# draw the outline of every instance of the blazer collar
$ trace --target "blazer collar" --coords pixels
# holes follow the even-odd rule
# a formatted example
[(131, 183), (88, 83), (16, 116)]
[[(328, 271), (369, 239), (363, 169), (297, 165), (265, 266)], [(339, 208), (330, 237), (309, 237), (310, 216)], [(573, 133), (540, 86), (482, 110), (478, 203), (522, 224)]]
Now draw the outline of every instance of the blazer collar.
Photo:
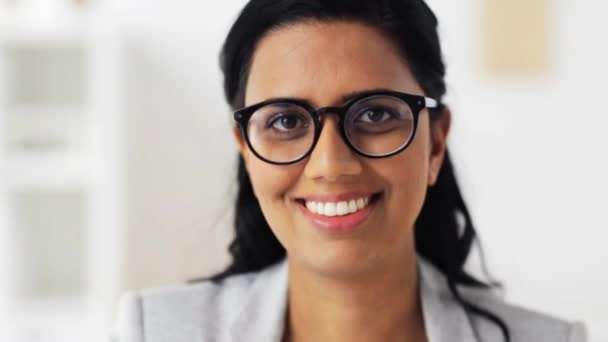
[(239, 311), (228, 322), (227, 328), (222, 332), (226, 335), (219, 341), (234, 342), (248, 341), (257, 342), (281, 342), (283, 336), (287, 306), (287, 292), (288, 288), (287, 265), (286, 258), (265, 269), (256, 277), (244, 298), (245, 300)]
[(449, 289), (445, 275), (426, 259), (418, 255), (417, 260), (420, 290), (421, 299), (426, 332), (429, 342), (449, 342), (454, 341), (469, 342), (473, 342), (477, 341), (475, 334), (468, 316), (464, 309), (455, 299)]
[[(235, 342), (240, 341), (281, 342), (284, 329), (287, 306), (288, 273), (286, 260), (284, 259), (262, 271), (252, 284), (241, 308), (228, 322), (228, 327), (225, 331), (225, 341)], [(445, 276), (437, 268), (424, 258), (418, 255), (417, 262), (419, 285), (423, 315), (428, 342), (475, 342), (476, 338), (468, 316), (462, 307), (457, 303), (449, 290)]]

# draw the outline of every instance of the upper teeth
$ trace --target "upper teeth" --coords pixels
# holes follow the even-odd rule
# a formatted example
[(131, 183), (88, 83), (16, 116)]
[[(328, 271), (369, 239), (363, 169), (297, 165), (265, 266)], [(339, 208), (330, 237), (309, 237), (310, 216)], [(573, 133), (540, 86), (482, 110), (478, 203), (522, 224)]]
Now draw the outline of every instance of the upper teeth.
[(368, 205), (369, 201), (369, 197), (365, 198), (354, 199), (349, 201), (333, 202), (322, 202), (306, 201), (306, 206), (308, 210), (312, 212), (320, 215), (329, 216), (340, 216), (349, 214), (353, 213), (364, 208)]

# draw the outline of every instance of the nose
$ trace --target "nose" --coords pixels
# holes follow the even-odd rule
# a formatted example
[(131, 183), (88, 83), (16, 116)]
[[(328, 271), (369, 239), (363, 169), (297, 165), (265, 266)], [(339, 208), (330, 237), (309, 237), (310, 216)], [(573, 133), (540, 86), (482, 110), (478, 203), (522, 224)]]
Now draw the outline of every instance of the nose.
[(304, 175), (311, 179), (322, 179), (333, 182), (345, 177), (359, 175), (362, 171), (362, 164), (358, 157), (346, 144), (343, 139), (339, 130), (338, 119), (336, 115), (323, 115), (323, 124), (319, 139), (314, 149), (309, 157), (304, 170)]

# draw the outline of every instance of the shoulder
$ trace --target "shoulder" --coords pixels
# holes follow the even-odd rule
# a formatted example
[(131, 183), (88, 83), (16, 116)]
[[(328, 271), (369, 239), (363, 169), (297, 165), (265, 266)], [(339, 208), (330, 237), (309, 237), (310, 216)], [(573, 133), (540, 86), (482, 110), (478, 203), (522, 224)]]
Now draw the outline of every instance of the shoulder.
[[(587, 333), (584, 324), (570, 321), (538, 311), (509, 303), (505, 301), (500, 297), (487, 291), (480, 293), (485, 291), (467, 291), (463, 291), (464, 298), (472, 304), (493, 314), (502, 320), (507, 326), (509, 330), (512, 342), (537, 342), (541, 341), (562, 342), (583, 342), (587, 340)], [(476, 315), (473, 315), (472, 323), (481, 336), (483, 340), (495, 340), (500, 341), (502, 334), (497, 325), (487, 320)]]
[[(497, 324), (485, 317), (464, 309), (455, 298), (449, 288), (445, 275), (429, 261), (419, 255), (419, 261), (422, 286), (423, 307), (428, 313), (427, 318), (435, 323), (428, 326), (432, 329), (436, 327), (431, 333), (437, 336), (439, 341), (450, 340), (450, 336), (458, 332), (461, 339), (468, 341), (504, 341), (501, 330)], [(505, 323), (509, 331), (512, 342), (583, 342), (587, 340), (586, 328), (582, 323), (572, 322), (550, 315), (509, 303), (502, 298), (497, 292), (487, 289), (470, 287), (459, 285), (458, 289), (464, 301), (476, 307), (493, 315)], [(449, 332), (445, 330), (446, 326), (450, 328)]]
[(185, 342), (195, 342), (213, 340), (222, 341), (226, 330), (245, 308), (259, 290), (279, 268), (279, 263), (258, 272), (252, 272), (228, 277), (219, 282), (214, 282), (207, 280), (197, 283), (127, 292), (120, 298), (114, 338), (114, 342), (154, 342), (158, 341)]

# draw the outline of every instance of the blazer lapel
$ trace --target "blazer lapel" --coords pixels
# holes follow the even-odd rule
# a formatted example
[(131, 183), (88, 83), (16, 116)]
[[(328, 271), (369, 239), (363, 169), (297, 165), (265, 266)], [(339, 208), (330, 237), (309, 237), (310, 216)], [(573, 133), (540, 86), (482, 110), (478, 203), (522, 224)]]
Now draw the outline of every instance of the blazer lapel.
[(448, 287), (446, 278), (437, 268), (424, 258), (418, 255), (418, 269), (421, 300), (426, 331), (429, 342), (476, 342), (477, 340), (467, 314), (459, 303), (455, 300)]
[(245, 296), (245, 300), (241, 308), (237, 313), (228, 323), (228, 328), (222, 342), (240, 342), (244, 341), (259, 342), (280, 342), (283, 334), (287, 304), (287, 266), (286, 259), (283, 260), (263, 271), (258, 276)]

